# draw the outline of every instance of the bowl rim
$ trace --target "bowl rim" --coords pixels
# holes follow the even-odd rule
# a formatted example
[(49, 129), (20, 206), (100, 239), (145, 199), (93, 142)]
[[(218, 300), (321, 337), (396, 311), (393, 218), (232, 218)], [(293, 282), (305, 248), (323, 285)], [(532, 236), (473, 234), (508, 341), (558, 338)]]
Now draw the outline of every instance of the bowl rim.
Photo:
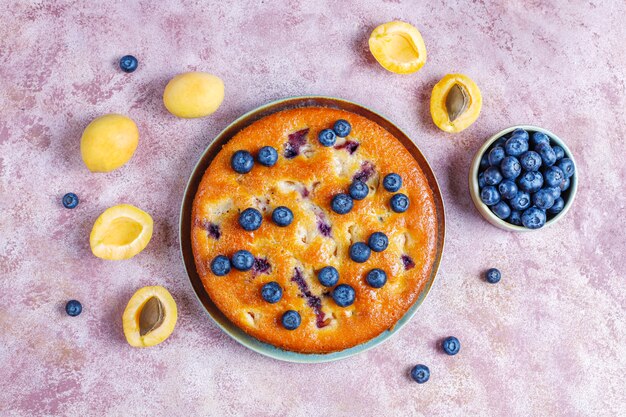
[[(262, 355), (283, 361), (299, 363), (315, 363), (328, 362), (347, 358), (375, 347), (387, 340), (408, 323), (431, 290), (442, 259), (445, 240), (445, 209), (442, 194), (432, 168), (415, 143), (400, 129), (385, 117), (363, 105), (343, 99), (318, 95), (289, 97), (276, 100), (262, 105), (239, 116), (211, 140), (192, 169), (186, 184), (179, 214), (179, 241), (181, 257), (195, 296), (214, 323), (224, 332), (240, 344)], [(283, 110), (312, 106), (320, 106), (341, 109), (353, 112), (376, 122), (395, 136), (416, 159), (426, 178), (433, 193), (438, 223), (437, 236), (437, 248), (430, 276), (408, 311), (389, 329), (367, 342), (339, 351), (327, 353), (302, 353), (281, 349), (259, 340), (248, 334), (228, 320), (225, 316), (212, 302), (205, 290), (197, 273), (191, 245), (191, 211), (196, 191), (201, 179), (213, 158), (227, 141), (243, 128), (268, 115)]]
[[(548, 130), (534, 125), (525, 124), (523, 125), (515, 125), (502, 130), (495, 134), (485, 141), (475, 154), (470, 166), (469, 175), (469, 189), (470, 195), (475, 206), (484, 219), (495, 226), (508, 231), (523, 232), (530, 232), (542, 230), (554, 224), (564, 217), (571, 207), (577, 193), (578, 183), (578, 173), (579, 167), (571, 151), (562, 139), (552, 132)], [(503, 220), (496, 216), (480, 199), (480, 193), (478, 185), (478, 176), (480, 164), (482, 157), (492, 144), (501, 137), (519, 128), (533, 132), (540, 132), (546, 134), (557, 145), (563, 148), (566, 157), (570, 158), (573, 162), (576, 170), (571, 179), (569, 196), (562, 211), (557, 214), (551, 219), (547, 221), (543, 227), (536, 229), (529, 229), (522, 226), (514, 225)]]

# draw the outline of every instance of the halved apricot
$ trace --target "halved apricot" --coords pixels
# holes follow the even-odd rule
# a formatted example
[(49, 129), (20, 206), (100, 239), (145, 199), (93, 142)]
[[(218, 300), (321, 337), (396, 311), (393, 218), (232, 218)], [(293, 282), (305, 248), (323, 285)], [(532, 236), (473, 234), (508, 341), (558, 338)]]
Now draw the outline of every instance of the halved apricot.
[(442, 130), (453, 133), (462, 131), (475, 122), (479, 115), (482, 107), (482, 97), (479, 89), (475, 82), (465, 75), (461, 74), (448, 74), (434, 86), (431, 97), (430, 110), (432, 118), (435, 124)]
[(425, 64), (427, 56), (426, 49), (423, 39), (418, 29), (408, 23), (400, 21), (393, 21), (381, 25), (375, 28), (371, 34), (369, 40), (369, 47), (372, 54), (379, 63), (386, 69), (392, 72), (402, 74), (408, 74), (416, 72)]
[(138, 347), (148, 347), (156, 345), (162, 342), (168, 338), (174, 330), (177, 320), (177, 307), (175, 302), (168, 290), (161, 286), (148, 286), (140, 289), (131, 297), (123, 314), (123, 328), (126, 339), (131, 346)]
[(132, 205), (122, 204), (110, 208), (104, 211), (95, 222), (90, 237), (90, 245), (93, 254), (100, 258), (110, 260), (118, 260), (129, 259), (141, 252), (147, 245), (151, 238), (153, 230), (153, 220), (149, 214)]

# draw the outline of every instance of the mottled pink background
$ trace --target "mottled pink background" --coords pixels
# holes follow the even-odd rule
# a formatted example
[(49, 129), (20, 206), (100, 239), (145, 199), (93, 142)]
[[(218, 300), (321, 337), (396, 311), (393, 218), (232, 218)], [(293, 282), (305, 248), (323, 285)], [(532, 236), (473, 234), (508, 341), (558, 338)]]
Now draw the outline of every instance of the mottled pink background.
[[(81, 2), (17, 2), (1, 0), (0, 37), (0, 402), (1, 416), (77, 415), (144, 416), (426, 416), (626, 416), (626, 331), (625, 238), (626, 34), (624, 1), (424, 1), (266, 1), (230, 2), (128, 1), (88, 8)], [(199, 155), (217, 133), (240, 114), (274, 99), (307, 93), (344, 97), (382, 111), (412, 136), (433, 165), (447, 204), (447, 246), (437, 282), (413, 321), (387, 343), (367, 353), (335, 363), (308, 365), (284, 363), (265, 358), (235, 343), (212, 323), (193, 294), (178, 252), (177, 221), (184, 184)], [(469, 197), (466, 176), (473, 153), (487, 137), (507, 126), (528, 122), (550, 129), (566, 140), (578, 160), (581, 187), (573, 208), (558, 226), (530, 234), (506, 233), (488, 224), (476, 212)], [(94, 220), (106, 207), (129, 202), (147, 210), (155, 219), (155, 233), (148, 249), (132, 260), (111, 263), (91, 255), (87, 239)], [(168, 287), (179, 305), (179, 324), (169, 341), (143, 351), (127, 346), (121, 329), (121, 313), (135, 289), (156, 283)], [(142, 131), (139, 147), (129, 164), (109, 174), (92, 174), (83, 166), (79, 151), (80, 132), (93, 117), (110, 112), (128, 114)], [(452, 136), (435, 129), (429, 114), (429, 95), (435, 82), (448, 72), (465, 72), (479, 84), (485, 101), (480, 119), (467, 131)], [(376, 25), (394, 19), (408, 20), (420, 29), (428, 50), (428, 62), (419, 73), (407, 76), (389, 74), (374, 61), (367, 48), (367, 36)], [(160, 99), (165, 84), (174, 74), (198, 69), (220, 75), (226, 86), (225, 102), (213, 116), (197, 120), (178, 120), (165, 110)], [(450, 334), (461, 338), (462, 351), (450, 358), (437, 350), (437, 341)], [(433, 375), (427, 384), (417, 385), (406, 376), (415, 363), (427, 363)], [(115, 65), (120, 56), (130, 53), (140, 58), (139, 70), (124, 74)], [(494, 287), (481, 281), (481, 272), (492, 265), (503, 270), (503, 281)], [(83, 301), (84, 313), (75, 319), (65, 315), (63, 305), (71, 297)], [(62, 209), (60, 197), (69, 190), (77, 193), (82, 201), (76, 210)]]

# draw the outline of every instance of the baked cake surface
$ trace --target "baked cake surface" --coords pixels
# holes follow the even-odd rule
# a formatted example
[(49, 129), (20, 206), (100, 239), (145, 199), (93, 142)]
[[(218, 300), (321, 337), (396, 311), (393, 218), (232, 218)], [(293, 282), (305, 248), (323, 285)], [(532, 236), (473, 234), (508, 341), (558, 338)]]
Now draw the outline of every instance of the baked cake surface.
[[(196, 266), (205, 288), (214, 303), (230, 320), (250, 335), (280, 348), (305, 353), (325, 353), (349, 348), (372, 339), (395, 324), (416, 300), (432, 271), (437, 243), (437, 223), (433, 194), (418, 164), (396, 138), (373, 121), (347, 111), (318, 107), (309, 107), (278, 112), (257, 121), (234, 136), (215, 157), (203, 177), (193, 203), (192, 245)], [(231, 168), (231, 157), (237, 150), (246, 150), (255, 156), (262, 146), (273, 146), (278, 152), (278, 162), (269, 168), (256, 162), (248, 174), (239, 174)], [(331, 296), (332, 288), (321, 286), (316, 273), (329, 264), (339, 271), (339, 284), (348, 284), (354, 288), (356, 295), (354, 303), (346, 308), (338, 306)], [(256, 257), (252, 269), (243, 273), (233, 268), (225, 277), (212, 274), (211, 263), (217, 255), (231, 256), (242, 248), (249, 251)], [(331, 200), (336, 194), (345, 193), (355, 177), (366, 182), (370, 190), (366, 199), (356, 201), (350, 213), (340, 215), (331, 210)], [(359, 263), (350, 260), (349, 247), (354, 242), (367, 242), (372, 232), (384, 232), (390, 240), (387, 249), (381, 252), (373, 252), (367, 262)], [(410, 205), (405, 213), (391, 211), (389, 200), (394, 195), (383, 188), (382, 180), (387, 173), (398, 173), (404, 183), (399, 191), (409, 197)], [(339, 119), (347, 120), (353, 129), (346, 138), (338, 138), (334, 147), (323, 147), (318, 140), (318, 132), (331, 127)], [(239, 213), (250, 207), (256, 208), (264, 215), (261, 227), (250, 233), (239, 225)], [(283, 288), (282, 299), (272, 304), (261, 298), (261, 286), (273, 280)], [(271, 219), (272, 209), (284, 205), (293, 212), (294, 220), (288, 227), (278, 227)], [(381, 289), (367, 285), (365, 275), (374, 268), (380, 268), (387, 273), (387, 282)], [(296, 330), (286, 330), (281, 323), (281, 315), (288, 310), (296, 310), (303, 322)]]

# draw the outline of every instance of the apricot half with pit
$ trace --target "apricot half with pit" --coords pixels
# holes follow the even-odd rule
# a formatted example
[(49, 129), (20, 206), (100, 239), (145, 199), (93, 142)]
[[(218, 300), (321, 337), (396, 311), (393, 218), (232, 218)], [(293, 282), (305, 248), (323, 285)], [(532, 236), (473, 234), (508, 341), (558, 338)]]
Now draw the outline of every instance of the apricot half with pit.
[(134, 347), (148, 347), (156, 345), (162, 342), (168, 338), (174, 330), (177, 320), (177, 307), (175, 301), (167, 289), (161, 286), (148, 286), (140, 289), (131, 297), (123, 314), (123, 330), (128, 343)]
[(400, 21), (393, 21), (381, 25), (375, 28), (371, 34), (369, 40), (369, 47), (372, 54), (379, 63), (386, 69), (392, 72), (402, 74), (408, 74), (416, 72), (425, 64), (427, 56), (425, 44), (421, 35), (417, 28), (408, 23)]
[(434, 86), (431, 97), (430, 110), (433, 121), (441, 130), (452, 133), (459, 132), (467, 128), (476, 121), (480, 113), (482, 106), (482, 97), (479, 89), (475, 82), (465, 75), (461, 74), (448, 74)]

